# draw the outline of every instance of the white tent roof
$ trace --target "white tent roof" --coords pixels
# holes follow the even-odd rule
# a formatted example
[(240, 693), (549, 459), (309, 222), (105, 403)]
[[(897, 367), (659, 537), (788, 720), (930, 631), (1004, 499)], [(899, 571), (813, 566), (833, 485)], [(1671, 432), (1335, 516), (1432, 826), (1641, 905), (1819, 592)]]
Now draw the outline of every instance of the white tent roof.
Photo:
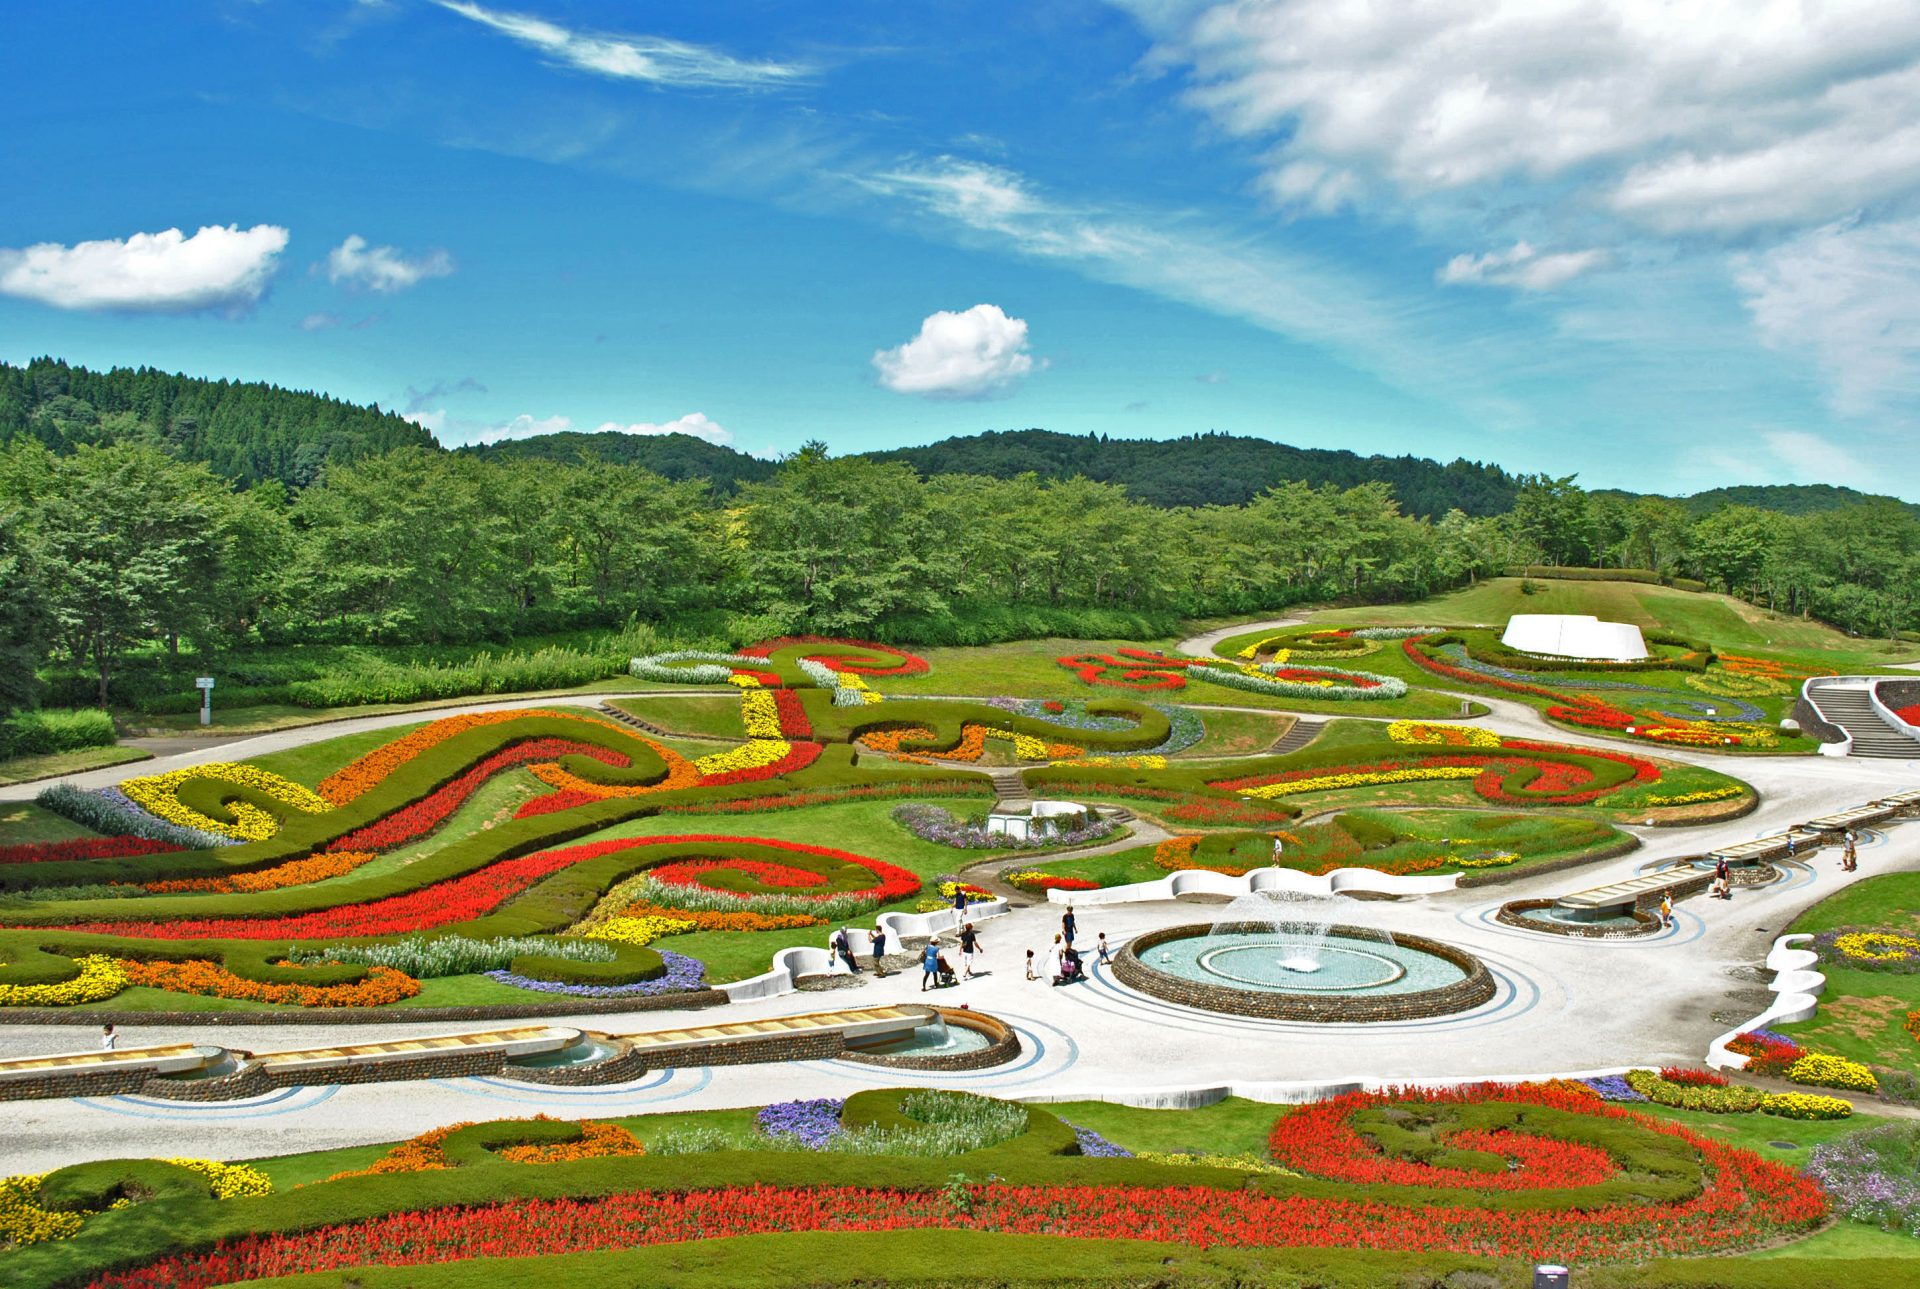
[(1639, 628), (1632, 624), (1604, 622), (1590, 615), (1542, 614), (1516, 614), (1511, 617), (1502, 638), (1502, 643), (1521, 652), (1568, 658), (1611, 661), (1640, 661), (1650, 656)]

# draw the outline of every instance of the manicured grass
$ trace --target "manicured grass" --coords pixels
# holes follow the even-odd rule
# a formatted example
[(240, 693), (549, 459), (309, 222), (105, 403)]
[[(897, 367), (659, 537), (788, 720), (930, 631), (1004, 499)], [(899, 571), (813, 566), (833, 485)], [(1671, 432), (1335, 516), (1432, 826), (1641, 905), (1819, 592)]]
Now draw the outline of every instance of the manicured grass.
[(151, 753), (132, 747), (113, 745), (64, 752), (0, 760), (0, 785), (24, 783), (151, 759)]
[(309, 787), (315, 787), (327, 777), (363, 755), (400, 738), (428, 723), (424, 721), (347, 734), (251, 758), (249, 763)]
[(1291, 728), (1293, 721), (1283, 714), (1245, 711), (1201, 709), (1196, 704), (1195, 709), (1205, 725), (1206, 735), (1199, 743), (1177, 755), (1183, 759), (1236, 756), (1263, 752)]
[[(508, 700), (579, 694), (627, 692), (655, 687), (628, 677), (615, 677), (571, 688), (474, 695), (462, 698), (437, 699), (414, 703), (350, 705), (328, 708), (311, 708), (285, 704), (263, 704), (221, 709), (217, 697), (210, 727), (225, 733), (263, 733), (360, 717), (416, 712), (424, 713)], [(200, 730), (196, 713), (157, 715), (136, 718), (143, 727), (162, 733)]]
[(12, 845), (73, 840), (97, 836), (91, 830), (29, 802), (0, 802), (0, 845)]
[(1286, 1108), (1239, 1098), (1228, 1098), (1209, 1106), (1189, 1110), (1149, 1109), (1095, 1101), (1050, 1103), (1045, 1108), (1078, 1127), (1089, 1129), (1130, 1150), (1161, 1153), (1248, 1154), (1264, 1159), (1268, 1156), (1267, 1140), (1275, 1122)]
[[(1629, 1104), (1626, 1109), (1679, 1125), (1705, 1138), (1752, 1150), (1767, 1158), (1798, 1167), (1805, 1167), (1812, 1148), (1886, 1121), (1861, 1114), (1842, 1120), (1796, 1120), (1758, 1113), (1736, 1114), (1712, 1114), (1649, 1104)], [(1776, 1147), (1775, 1142), (1789, 1143), (1784, 1147)], [(1818, 1093), (1827, 1089), (1808, 1089)]]
[[(1795, 919), (1788, 929), (1792, 933), (1814, 933), (1842, 926), (1856, 926), (1920, 932), (1920, 873), (1898, 873), (1871, 877), (1826, 897)], [(1817, 862), (1831, 862), (1830, 851)]]
[(707, 696), (645, 698), (610, 700), (610, 704), (670, 732), (695, 736), (717, 736), (739, 738), (743, 734), (741, 702), (737, 692), (728, 687), (728, 692)]
[(1107, 854), (1077, 859), (1014, 865), (1018, 870), (1030, 868), (1046, 874), (1094, 881), (1105, 887), (1152, 880), (1169, 875), (1167, 871), (1153, 862), (1154, 846), (1148, 845)]
[(1583, 613), (1707, 640), (1718, 648), (1752, 649), (1772, 654), (1798, 653), (1817, 656), (1831, 667), (1911, 661), (1917, 656), (1914, 646), (1851, 638), (1825, 624), (1767, 610), (1722, 594), (1689, 592), (1642, 583), (1535, 579), (1536, 593), (1523, 594), (1519, 578), (1495, 578), (1466, 589), (1411, 603), (1326, 610), (1309, 615), (1316, 625), (1440, 625), (1473, 624), (1502, 627), (1514, 613)]
[(1844, 1221), (1806, 1239), (1747, 1255), (1751, 1259), (1761, 1261), (1800, 1259), (1816, 1260), (1805, 1272), (1804, 1283), (1810, 1285), (1825, 1283), (1855, 1288), (1843, 1268), (1821, 1265), (1836, 1259), (1910, 1259), (1916, 1262), (1910, 1273), (1914, 1281), (1920, 1281), (1920, 1240), (1901, 1232), (1887, 1232), (1860, 1222)]
[[(1920, 975), (1855, 969), (1830, 965), (1819, 967), (1828, 977), (1816, 1016), (1807, 1021), (1776, 1026), (1803, 1044), (1878, 1066), (1920, 1071), (1920, 1043), (1905, 1031), (1905, 1014), (1920, 1008)], [(1814, 933), (1847, 925), (1920, 935), (1920, 873), (1898, 873), (1870, 878), (1829, 896), (1799, 916), (1788, 929), (1795, 933)]]

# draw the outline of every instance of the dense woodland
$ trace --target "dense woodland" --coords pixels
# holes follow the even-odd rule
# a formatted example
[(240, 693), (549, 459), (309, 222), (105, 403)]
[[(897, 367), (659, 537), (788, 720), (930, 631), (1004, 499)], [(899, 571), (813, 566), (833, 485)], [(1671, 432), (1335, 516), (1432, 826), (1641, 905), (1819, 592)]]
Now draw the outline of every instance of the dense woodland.
[[(916, 643), (974, 642), (1037, 630), (1136, 635), (1170, 629), (1180, 617), (1268, 611), (1315, 599), (1409, 599), (1531, 562), (1657, 570), (1876, 635), (1912, 629), (1920, 617), (1920, 522), (1908, 506), (1882, 498), (1796, 516), (1732, 504), (1697, 518), (1682, 501), (1583, 492), (1571, 478), (1513, 477), (1511, 506), (1493, 517), (1452, 505), (1434, 519), (1405, 513), (1392, 483), (1278, 480), (1237, 504), (1151, 505), (1125, 486), (1092, 478), (921, 472), (905, 461), (831, 456), (820, 443), (721, 487), (579, 452), (446, 453), (404, 420), (309, 395), (138, 372), (94, 374), (41, 363), (0, 372), (0, 604), (0, 707), (31, 703), (35, 670), (83, 671), (104, 703), (130, 654), (156, 646), (202, 657), (289, 643), (494, 641), (575, 628), (651, 624), (667, 639), (732, 642), (789, 631), (878, 635)], [(1205, 449), (1253, 442), (1223, 438), (1179, 441)], [(281, 474), (269, 462), (309, 463)]]

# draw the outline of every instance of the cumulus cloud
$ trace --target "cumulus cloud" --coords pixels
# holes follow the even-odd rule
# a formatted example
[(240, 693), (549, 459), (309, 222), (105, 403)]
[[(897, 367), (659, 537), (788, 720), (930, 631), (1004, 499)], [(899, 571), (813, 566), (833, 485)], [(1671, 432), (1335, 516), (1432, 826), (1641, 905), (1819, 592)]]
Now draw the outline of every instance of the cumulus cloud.
[(656, 424), (649, 423), (622, 424), (615, 422), (607, 422), (598, 427), (598, 432), (615, 432), (627, 434), (649, 436), (680, 434), (692, 436), (720, 446), (731, 445), (734, 435), (701, 412), (692, 412), (669, 422)]
[(443, 8), (540, 51), (556, 63), (595, 75), (667, 86), (700, 86), (716, 88), (761, 88), (805, 79), (812, 71), (803, 64), (742, 60), (715, 49), (655, 36), (602, 34), (576, 31), (534, 16), (491, 9), (461, 0), (437, 0)]
[(329, 281), (385, 294), (408, 289), (427, 279), (451, 275), (455, 267), (452, 257), (444, 250), (436, 249), (411, 259), (392, 246), (372, 246), (362, 237), (356, 234), (348, 237), (328, 254), (326, 266)]
[(1034, 369), (1035, 361), (1027, 351), (1027, 322), (1007, 316), (997, 305), (980, 304), (961, 312), (939, 311), (925, 318), (916, 337), (897, 347), (878, 351), (871, 357), (881, 385), (896, 392), (951, 399), (983, 398), (1002, 392)]
[(1436, 281), (1446, 285), (1488, 285), (1509, 286), (1530, 291), (1550, 290), (1567, 282), (1603, 262), (1605, 253), (1597, 250), (1543, 254), (1524, 240), (1507, 250), (1488, 252), (1478, 256), (1463, 254), (1454, 257), (1436, 273)]
[(1864, 416), (1887, 410), (1910, 412), (1920, 392), (1920, 283), (1920, 218), (1871, 225), (1849, 218), (1811, 231), (1769, 250), (1740, 259), (1737, 280), (1761, 342), (1776, 350), (1810, 355), (1827, 380), (1831, 405), (1842, 415)]
[(0, 293), (65, 309), (184, 313), (212, 309), (240, 310), (255, 304), (263, 293), (290, 236), (285, 227), (263, 224), (242, 231), (237, 225), (203, 227), (190, 237), (177, 228), (114, 239), (81, 242), (71, 246), (49, 242), (18, 249), (0, 248)]
[(1660, 230), (1729, 232), (1763, 226), (1803, 226), (1920, 187), (1920, 9), (1904, 0), (1836, 0), (1811, 6), (1774, 0), (1712, 6), (1651, 4), (1638, 0), (1432, 0), (1417, 6), (1293, 0), (1215, 0), (1187, 5), (1125, 0), (1159, 38), (1150, 62), (1191, 69), (1190, 100), (1232, 134), (1270, 143), (1263, 185), (1281, 203), (1328, 210), (1381, 193), (1422, 194), (1515, 183), (1567, 185), (1596, 205)]

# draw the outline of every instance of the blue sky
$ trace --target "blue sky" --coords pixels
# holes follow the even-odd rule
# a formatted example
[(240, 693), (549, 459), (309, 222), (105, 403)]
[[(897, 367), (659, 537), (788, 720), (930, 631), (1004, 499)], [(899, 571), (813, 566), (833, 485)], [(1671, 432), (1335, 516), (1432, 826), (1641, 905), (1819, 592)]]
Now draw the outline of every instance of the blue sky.
[(1477, 458), (1639, 490), (1683, 491), (1730, 482), (1832, 481), (1920, 498), (1914, 443), (1920, 346), (1920, 10), (1886, 0), (1836, 0), (1813, 13), (1772, 0), (1684, 12), (1631, 0), (1432, 0), (1418, 7), (1301, 0), (1040, 0), (1019, 4), (590, 3), (585, 0), (211, 0), (20, 7), (0, 55), (9, 195), (0, 212), (0, 359), (43, 355), (277, 382), (407, 411), (450, 444), (558, 429), (688, 430), (760, 454), (816, 437), (845, 452), (1007, 427), (1163, 437), (1212, 429), (1359, 451)]

